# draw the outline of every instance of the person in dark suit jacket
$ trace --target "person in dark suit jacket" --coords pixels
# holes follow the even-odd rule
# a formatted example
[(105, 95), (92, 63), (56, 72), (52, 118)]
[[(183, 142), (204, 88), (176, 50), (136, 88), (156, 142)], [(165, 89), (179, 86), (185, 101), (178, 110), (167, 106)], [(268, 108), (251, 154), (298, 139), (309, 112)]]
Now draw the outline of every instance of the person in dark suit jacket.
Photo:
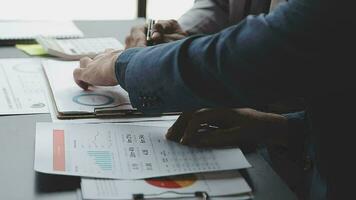
[[(329, 0), (291, 0), (266, 15), (248, 16), (238, 24), (230, 26), (215, 34), (209, 35), (196, 35), (177, 41), (144, 48), (131, 48), (121, 52), (108, 52), (93, 59), (86, 58), (81, 61), (81, 68), (74, 70), (74, 79), (85, 90), (89, 84), (98, 85), (114, 85), (119, 84), (128, 91), (132, 105), (141, 111), (151, 113), (177, 111), (190, 111), (202, 108), (256, 107), (286, 97), (304, 97), (307, 102), (306, 116), (311, 134), (310, 141), (310, 156), (313, 161), (310, 190), (310, 199), (343, 199), (351, 197), (353, 191), (349, 183), (353, 181), (351, 164), (354, 160), (352, 152), (352, 133), (356, 132), (353, 125), (356, 99), (353, 94), (356, 86), (353, 70), (355, 63), (352, 49), (356, 43), (355, 18), (352, 14), (352, 4), (350, 0), (339, 3)], [(204, 135), (199, 138), (204, 141)]]

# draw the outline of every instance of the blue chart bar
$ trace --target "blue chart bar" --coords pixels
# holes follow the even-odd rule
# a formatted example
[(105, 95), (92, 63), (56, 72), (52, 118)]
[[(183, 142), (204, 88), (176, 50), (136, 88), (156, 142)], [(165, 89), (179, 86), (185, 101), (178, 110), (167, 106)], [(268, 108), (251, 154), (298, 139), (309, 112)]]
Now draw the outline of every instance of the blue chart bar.
[(112, 156), (111, 152), (107, 151), (88, 151), (88, 155), (91, 157), (93, 157), (95, 162), (102, 170), (107, 171), (111, 171), (113, 168), (112, 160)]

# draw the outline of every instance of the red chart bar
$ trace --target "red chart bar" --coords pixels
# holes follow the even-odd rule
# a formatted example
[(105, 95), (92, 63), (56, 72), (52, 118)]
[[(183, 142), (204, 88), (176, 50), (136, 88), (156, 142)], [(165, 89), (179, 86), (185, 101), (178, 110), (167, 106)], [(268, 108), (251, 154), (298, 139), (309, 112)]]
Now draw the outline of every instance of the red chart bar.
[(53, 130), (53, 170), (58, 171), (65, 171), (65, 145), (64, 134), (64, 130), (55, 130), (57, 129)]

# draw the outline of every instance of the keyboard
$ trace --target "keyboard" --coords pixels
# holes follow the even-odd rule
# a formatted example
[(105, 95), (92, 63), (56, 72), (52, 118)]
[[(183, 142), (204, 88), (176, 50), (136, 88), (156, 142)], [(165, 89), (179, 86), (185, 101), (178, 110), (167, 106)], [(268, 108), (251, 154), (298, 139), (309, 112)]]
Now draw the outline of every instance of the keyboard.
[(124, 47), (117, 39), (109, 37), (86, 38), (70, 39), (60, 39), (39, 37), (36, 40), (44, 49), (48, 54), (67, 60), (78, 60), (83, 57), (87, 56), (90, 57), (94, 57), (98, 54), (103, 52), (107, 49), (112, 49), (116, 50), (120, 49), (124, 49)]

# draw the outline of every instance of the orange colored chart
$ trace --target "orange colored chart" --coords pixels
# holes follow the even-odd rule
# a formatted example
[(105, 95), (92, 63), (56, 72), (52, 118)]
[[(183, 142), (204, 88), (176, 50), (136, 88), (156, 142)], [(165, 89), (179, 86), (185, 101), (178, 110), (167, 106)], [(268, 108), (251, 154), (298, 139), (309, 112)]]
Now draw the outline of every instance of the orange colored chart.
[(162, 188), (171, 189), (176, 189), (188, 187), (192, 185), (196, 182), (197, 178), (193, 175), (188, 175), (186, 176), (180, 176), (179, 178), (175, 177), (170, 178), (170, 177), (159, 178), (149, 179), (144, 180), (150, 185)]

